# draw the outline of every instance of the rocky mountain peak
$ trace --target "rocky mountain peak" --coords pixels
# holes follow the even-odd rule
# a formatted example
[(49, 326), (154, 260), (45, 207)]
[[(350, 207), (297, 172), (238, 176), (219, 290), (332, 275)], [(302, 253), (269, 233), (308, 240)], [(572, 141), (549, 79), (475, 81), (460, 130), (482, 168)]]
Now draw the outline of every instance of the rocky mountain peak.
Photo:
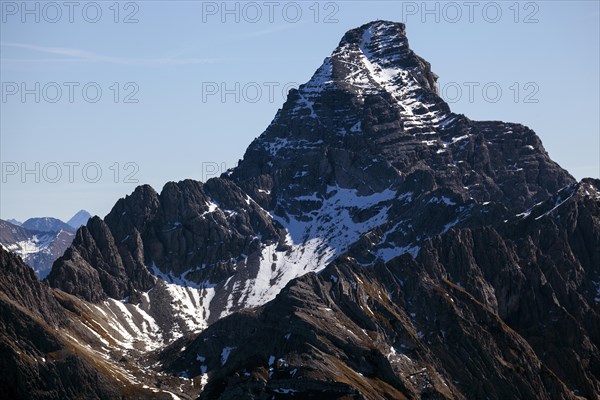
[[(475, 120), (453, 113), (436, 92), (436, 77), (429, 64), (409, 48), (403, 24), (376, 21), (349, 31), (308, 82), (292, 91), (268, 128), (253, 141), (237, 167), (206, 182), (187, 180), (167, 183), (159, 193), (145, 184), (118, 202), (104, 219), (94, 217), (78, 230), (72, 244), (54, 264), (45, 284), (40, 284), (20, 260), (0, 249), (0, 327), (32, 317), (28, 326), (0, 339), (14, 346), (15, 370), (28, 374), (43, 363), (52, 367), (57, 354), (34, 341), (49, 309), (57, 321), (74, 321), (52, 350), (66, 345), (100, 363), (100, 371), (123, 372), (123, 380), (160, 398), (171, 389), (193, 399), (203, 389), (202, 399), (285, 398), (386, 398), (487, 399), (524, 398), (555, 399), (598, 398), (600, 355), (600, 181), (588, 179), (578, 183), (549, 157), (536, 133), (521, 124)], [(0, 220), (0, 244), (5, 237), (27, 243), (23, 229)], [(59, 393), (53, 397), (119, 398), (101, 393), (93, 397), (83, 390), (81, 396)], [(22, 343), (38, 349), (25, 361)], [(117, 390), (132, 398), (145, 398), (126, 388)], [(27, 282), (32, 291), (15, 290), (19, 281)], [(22, 331), (29, 332), (33, 346), (22, 340)], [(83, 372), (81, 382), (98, 382)], [(34, 381), (28, 393), (42, 385)]]
[(160, 194), (147, 185), (139, 186), (131, 195), (119, 200), (104, 220), (92, 219), (81, 229), (72, 248), (57, 263), (48, 281), (55, 287), (95, 302), (107, 297), (135, 299), (155, 285), (154, 275), (173, 285), (182, 284), (194, 287), (194, 296), (204, 299), (200, 326), (238, 309), (261, 304), (273, 298), (290, 280), (305, 273), (320, 271), (339, 256), (349, 252), (362, 264), (388, 260), (408, 252), (415, 257), (425, 241), (454, 227), (471, 226), (523, 212), (575, 180), (549, 158), (535, 133), (522, 125), (497, 122), (477, 122), (450, 112), (448, 105), (436, 94), (435, 79), (429, 64), (410, 49), (403, 24), (377, 20), (348, 32), (308, 82), (289, 93), (288, 98), (264, 133), (252, 142), (238, 166), (219, 178), (203, 183), (191, 180), (167, 183)]
[[(387, 108), (384, 118), (387, 123), (401, 119), (404, 130), (414, 132), (430, 132), (450, 118), (450, 108), (437, 94), (437, 76), (432, 71), (429, 63), (414, 53), (409, 47), (404, 24), (385, 21), (375, 21), (347, 32), (331, 55), (327, 57), (308, 82), (289, 92), (288, 100), (276, 117), (271, 128), (279, 136), (302, 139), (305, 146), (320, 144), (319, 139), (324, 142), (345, 143), (353, 140), (348, 138), (367, 134), (372, 138), (378, 134), (373, 127), (373, 122), (383, 122), (375, 112), (377, 107)], [(277, 126), (285, 126), (287, 131), (284, 135), (278, 131)], [(301, 128), (303, 132), (295, 132), (295, 126)], [(296, 124), (290, 124), (290, 119), (294, 120)]]
[(103, 221), (96, 216), (80, 229), (71, 248), (54, 265), (48, 280), (51, 286), (97, 304), (117, 298), (144, 310), (165, 330), (179, 333), (165, 336), (166, 340), (203, 329), (234, 311), (268, 303), (296, 277), (319, 272), (346, 256), (356, 268), (388, 263), (399, 257), (416, 258), (431, 239), (455, 229), (466, 229), (501, 223), (541, 202), (546, 202), (561, 188), (576, 181), (549, 158), (536, 134), (522, 125), (500, 122), (477, 122), (451, 112), (447, 104), (436, 94), (435, 77), (428, 63), (409, 49), (403, 24), (377, 21), (347, 32), (339, 44), (307, 83), (292, 91), (266, 131), (253, 141), (237, 167), (204, 183), (192, 180), (167, 183), (159, 194), (148, 185), (138, 187), (131, 195), (119, 200)]
[[(337, 47), (318, 69), (309, 81), (289, 93), (287, 100), (265, 132), (251, 144), (239, 166), (228, 175), (265, 208), (274, 208), (279, 186), (293, 197), (326, 191), (328, 186), (355, 187), (361, 195), (383, 191), (400, 178), (407, 188), (416, 181), (419, 191), (451, 186), (466, 199), (471, 197), (481, 202), (489, 201), (493, 197), (528, 206), (524, 198), (533, 196), (538, 200), (573, 180), (549, 159), (538, 137), (530, 130), (520, 125), (497, 122), (475, 122), (451, 112), (449, 107), (437, 94), (436, 83), (437, 77), (431, 70), (430, 64), (410, 50), (404, 24), (382, 21), (374, 21), (346, 33)], [(521, 180), (517, 185), (519, 194), (511, 195), (501, 188), (501, 180)], [(525, 175), (522, 164), (532, 164), (541, 170), (539, 176)], [(545, 180), (548, 169), (551, 176), (561, 176), (556, 184), (535, 182)], [(549, 191), (540, 188), (548, 184), (553, 188)], [(308, 188), (308, 193), (299, 193), (296, 186), (302, 191)]]
[(77, 229), (81, 226), (85, 225), (90, 218), (91, 218), (91, 214), (87, 211), (82, 209), (83, 210), (80, 210), (70, 218), (67, 222), (68, 226), (69, 225), (75, 229)]
[(419, 57), (410, 49), (404, 24), (378, 20), (349, 31), (344, 36), (339, 45), (333, 53), (332, 58), (350, 64), (344, 80), (365, 87), (365, 82), (357, 79), (361, 75), (357, 74), (357, 69), (362, 69), (373, 86), (385, 90), (393, 89), (390, 85), (402, 86), (411, 85), (413, 80), (423, 88), (437, 93), (436, 81), (438, 77), (431, 72), (429, 63)]
[(380, 53), (380, 54), (394, 52), (397, 56), (407, 49), (406, 29), (405, 24), (391, 21), (379, 20), (375, 20), (356, 28), (352, 29), (345, 33), (340, 42), (338, 48), (339, 49), (348, 44), (358, 45), (362, 47), (368, 47), (368, 52), (373, 54)]

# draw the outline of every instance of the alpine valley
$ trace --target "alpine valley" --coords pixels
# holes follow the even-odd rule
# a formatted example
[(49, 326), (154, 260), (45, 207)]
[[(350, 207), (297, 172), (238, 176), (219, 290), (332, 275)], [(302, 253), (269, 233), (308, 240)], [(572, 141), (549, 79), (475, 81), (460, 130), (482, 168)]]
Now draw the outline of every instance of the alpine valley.
[(600, 181), (588, 178), (579, 182), (549, 158), (537, 134), (521, 124), (473, 120), (452, 111), (439, 96), (432, 66), (410, 49), (403, 24), (377, 20), (347, 32), (308, 82), (293, 90), (266, 130), (250, 144), (238, 166), (204, 183), (192, 180), (167, 183), (159, 193), (145, 184), (117, 202), (105, 218), (94, 217), (76, 231), (72, 242), (42, 282), (18, 255), (0, 248), (0, 386), (5, 399), (122, 399), (599, 399), (600, 393)]

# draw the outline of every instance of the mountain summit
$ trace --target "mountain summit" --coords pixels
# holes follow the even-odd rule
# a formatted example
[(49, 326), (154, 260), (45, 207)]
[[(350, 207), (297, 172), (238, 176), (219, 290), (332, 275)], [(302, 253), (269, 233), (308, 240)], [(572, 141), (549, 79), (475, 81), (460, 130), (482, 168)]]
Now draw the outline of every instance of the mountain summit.
[(549, 158), (536, 134), (522, 125), (497, 122), (477, 122), (450, 112), (448, 105), (436, 94), (435, 75), (428, 64), (409, 48), (403, 24), (377, 20), (346, 33), (340, 43), (307, 83), (290, 92), (287, 100), (265, 132), (252, 142), (239, 165), (219, 178), (202, 183), (189, 180), (165, 185), (160, 195), (148, 186), (139, 187), (132, 195), (119, 201), (104, 220), (92, 219), (77, 234), (71, 249), (56, 264), (48, 279), (53, 286), (95, 302), (107, 296), (135, 298), (155, 285), (153, 275), (164, 279), (167, 284), (185, 283), (198, 289), (203, 317), (194, 320), (198, 328), (234, 311), (269, 301), (292, 279), (312, 271), (320, 271), (342, 253), (349, 253), (365, 266), (378, 260), (388, 261), (407, 252), (415, 256), (425, 241), (454, 227), (467, 226), (505, 219), (507, 213), (518, 213), (547, 198), (575, 180)]
[(67, 224), (76, 229), (86, 224), (89, 219), (91, 218), (91, 214), (88, 211), (84, 210), (80, 210), (67, 221)]
[(161, 372), (161, 384), (184, 388), (207, 399), (286, 398), (295, 395), (306, 398), (563, 398), (598, 395), (600, 383), (594, 371), (599, 363), (600, 312), (598, 304), (600, 229), (598, 180), (577, 181), (549, 158), (538, 136), (524, 125), (494, 121), (475, 121), (453, 112), (439, 96), (431, 66), (410, 49), (403, 24), (377, 20), (348, 32), (308, 82), (293, 90), (266, 130), (252, 142), (236, 168), (204, 183), (192, 180), (167, 183), (159, 193), (145, 184), (118, 202), (104, 219), (94, 217), (79, 229), (67, 252), (55, 262), (47, 280), (64, 306), (101, 339), (92, 346), (101, 358), (120, 362), (116, 369), (135, 375), (139, 384), (156, 385), (151, 374)]
[[(303, 165), (291, 164), (295, 158), (332, 149), (356, 153), (359, 159), (353, 161), (352, 170), (346, 172), (336, 170), (334, 178), (342, 184), (349, 174), (364, 175), (368, 168), (378, 171), (369, 183), (374, 190), (380, 190), (399, 178), (406, 182), (409, 175), (416, 173), (428, 190), (436, 186), (450, 187), (464, 197), (472, 197), (481, 202), (495, 200), (511, 206), (525, 207), (530, 200), (538, 201), (574, 180), (570, 175), (549, 159), (538, 137), (523, 125), (497, 122), (476, 122), (450, 112), (449, 106), (437, 95), (436, 75), (432, 73), (429, 63), (417, 56), (409, 47), (403, 24), (377, 21), (348, 32), (330, 57), (326, 59), (309, 82), (290, 92), (288, 99), (264, 134), (252, 143), (240, 165), (233, 172), (234, 179), (240, 181), (283, 168), (303, 173)], [(370, 192), (362, 183), (357, 188), (362, 192)], [(266, 197), (254, 192), (257, 198)]]

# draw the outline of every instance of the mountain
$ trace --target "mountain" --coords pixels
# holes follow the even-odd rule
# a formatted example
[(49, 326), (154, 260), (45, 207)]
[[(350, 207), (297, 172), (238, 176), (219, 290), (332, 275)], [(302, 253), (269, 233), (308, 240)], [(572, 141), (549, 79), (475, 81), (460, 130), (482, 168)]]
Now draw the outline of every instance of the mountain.
[(38, 217), (34, 218), (31, 218), (27, 220), (21, 225), (22, 227), (33, 231), (44, 232), (58, 232), (62, 230), (69, 232), (74, 232), (76, 228), (74, 228), (60, 220), (55, 218), (49, 217)]
[(99, 370), (77, 353), (76, 344), (60, 331), (68, 329), (69, 321), (64, 310), (53, 296), (47, 284), (41, 283), (30, 268), (23, 264), (19, 257), (0, 248), (0, 291), (0, 338), (1, 348), (0, 367), (3, 373), (0, 379), (4, 395), (8, 398), (73, 398), (77, 396), (109, 395), (116, 396), (116, 391), (107, 387), (107, 381), (115, 379), (101, 374)]
[(9, 219), (6, 221), (12, 224), (17, 226), (21, 226), (22, 224), (23, 223), (19, 221), (14, 219)]
[(64, 253), (64, 252), (71, 244), (75, 235), (70, 231), (60, 230), (57, 232), (45, 232), (28, 229), (22, 226), (14, 225), (4, 220), (0, 220), (0, 245), (4, 248), (21, 256), (26, 263), (30, 265), (41, 278), (45, 278), (51, 270), (53, 262)]
[[(93, 350), (107, 341), (91, 328), (98, 325), (91, 318), (93, 310), (88, 309), (78, 299), (53, 290), (44, 282), (39, 281), (31, 268), (25, 265), (19, 257), (0, 248), (0, 372), (0, 381), (4, 398), (17, 399), (59, 399), (75, 398), (98, 399), (144, 398), (153, 399), (172, 399), (171, 395), (156, 389), (153, 391), (135, 381), (140, 376), (134, 376), (117, 364), (111, 364), (107, 355), (101, 356)], [(95, 315), (96, 321), (102, 321), (102, 315)], [(120, 329), (121, 325), (113, 324), (113, 329)], [(110, 308), (106, 308), (104, 312), (111, 312)], [(112, 314), (118, 315), (118, 308)]]
[(78, 230), (70, 247), (53, 263), (46, 289), (65, 311), (72, 328), (57, 328), (57, 332), (88, 332), (65, 340), (87, 348), (85, 355), (119, 376), (126, 376), (127, 390), (148, 390), (147, 394), (213, 399), (329, 398), (550, 399), (597, 398), (600, 393), (599, 345), (600, 181), (589, 179), (578, 182), (549, 157), (536, 133), (522, 125), (497, 121), (475, 121), (453, 112), (439, 96), (432, 67), (410, 49), (403, 24), (378, 20), (349, 31), (307, 83), (292, 91), (266, 130), (251, 143), (237, 167), (204, 183), (192, 180), (167, 183), (159, 193), (145, 184), (118, 202), (104, 219), (94, 217)]
[(90, 213), (85, 210), (80, 210), (72, 217), (66, 223), (74, 229), (77, 229), (82, 226), (86, 224), (88, 220), (92, 217)]
[(59, 219), (48, 217), (31, 218), (22, 223), (16, 225), (10, 220), (6, 221), (0, 220), (0, 245), (7, 249), (20, 255), (27, 264), (31, 266), (42, 279), (48, 275), (55, 260), (62, 255), (71, 244), (79, 227), (76, 223), (89, 219), (89, 212), (81, 210), (73, 216), (70, 221), (73, 225), (65, 223)]
[[(152, 275), (166, 277), (168, 283), (187, 282), (203, 302), (203, 326), (234, 311), (270, 301), (291, 279), (312, 271), (319, 271), (341, 254), (352, 249), (363, 263), (390, 259), (407, 251), (415, 254), (424, 241), (454, 226), (468, 225), (471, 221), (503, 218), (504, 208), (521, 212), (575, 180), (549, 158), (536, 134), (522, 125), (497, 122), (475, 122), (451, 112), (436, 92), (435, 77), (428, 63), (410, 51), (402, 25), (382, 23), (349, 31), (331, 57), (327, 58), (309, 82), (290, 92), (289, 97), (267, 130), (251, 144), (237, 168), (204, 184), (190, 180), (167, 184), (159, 195), (150, 187), (139, 187), (132, 195), (119, 201), (103, 221), (93, 221), (79, 233), (70, 252), (57, 262), (49, 279), (52, 285), (96, 302), (107, 296), (119, 298), (136, 297), (152, 288)], [(91, 254), (88, 243), (106, 243)]]
[(415, 259), (405, 254), (386, 263), (378, 262), (366, 268), (349, 256), (340, 257), (319, 274), (310, 273), (291, 282), (273, 301), (262, 307), (234, 314), (215, 323), (190, 342), (178, 343), (162, 355), (167, 372), (195, 377), (208, 376), (209, 380), (201, 399), (223, 399), (270, 398), (285, 393), (301, 398), (384, 398), (490, 398), (557, 399), (598, 398), (598, 340), (600, 316), (597, 279), (600, 272), (600, 180), (587, 180), (565, 188), (554, 197), (499, 225), (475, 228), (455, 229), (428, 241)]

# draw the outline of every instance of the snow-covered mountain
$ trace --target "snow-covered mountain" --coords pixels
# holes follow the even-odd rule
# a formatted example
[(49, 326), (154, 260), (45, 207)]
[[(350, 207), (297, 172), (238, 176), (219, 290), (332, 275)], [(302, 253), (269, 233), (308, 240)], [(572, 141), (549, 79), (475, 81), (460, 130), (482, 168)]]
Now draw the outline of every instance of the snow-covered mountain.
[[(92, 301), (99, 301), (107, 295), (114, 298), (137, 297), (154, 287), (155, 276), (166, 277), (167, 283), (185, 282), (202, 304), (200, 327), (241, 308), (263, 304), (272, 299), (292, 279), (310, 272), (318, 272), (340, 255), (349, 251), (365, 265), (379, 259), (387, 261), (408, 251), (415, 256), (426, 239), (474, 220), (486, 220), (490, 210), (508, 207), (520, 212), (545, 198), (574, 179), (550, 159), (536, 134), (522, 125), (497, 122), (475, 122), (453, 113), (436, 92), (436, 78), (427, 62), (410, 50), (402, 25), (381, 22), (350, 31), (308, 82), (292, 92), (266, 131), (251, 144), (238, 167), (204, 184), (192, 181), (166, 184), (160, 195), (148, 186), (139, 187), (132, 195), (119, 201), (105, 219), (92, 221), (78, 233), (71, 251), (58, 261), (49, 279), (52, 285)], [(74, 278), (83, 285), (71, 286)], [(493, 217), (502, 218), (500, 209)]]
[[(118, 202), (104, 219), (93, 217), (76, 232), (72, 244), (54, 264), (41, 293), (57, 300), (56, 319), (72, 318), (72, 326), (51, 328), (60, 348), (74, 346), (76, 355), (99, 363), (75, 370), (74, 379), (84, 381), (91, 373), (102, 378), (96, 396), (134, 392), (147, 397), (170, 395), (210, 399), (281, 398), (573, 398), (598, 395), (600, 382), (592, 366), (599, 362), (600, 314), (596, 283), (600, 281), (600, 201), (598, 180), (577, 181), (549, 158), (537, 134), (523, 125), (493, 121), (478, 122), (453, 112), (439, 96), (431, 66), (410, 49), (403, 24), (377, 20), (348, 32), (307, 83), (292, 91), (268, 128), (251, 143), (237, 168), (204, 183), (192, 180), (167, 183), (159, 193), (145, 184)], [(15, 259), (3, 255), (6, 269), (22, 275), (27, 274)], [(33, 344), (32, 358), (48, 360), (48, 352)], [(40, 314), (40, 305), (31, 301), (25, 313)], [(25, 364), (17, 350), (11, 356)]]
[(45, 232), (58, 232), (62, 230), (70, 232), (74, 232), (76, 229), (69, 225), (59, 219), (50, 217), (36, 217), (27, 219), (21, 226), (32, 231)]
[(22, 257), (23, 261), (33, 268), (41, 279), (45, 278), (50, 271), (53, 263), (71, 244), (75, 235), (73, 231), (69, 231), (60, 229), (57, 231), (41, 231), (29, 229), (23, 226), (18, 226), (0, 219), (0, 245), (7, 250), (15, 253)]
[(66, 223), (58, 219), (50, 217), (42, 217), (30, 218), (23, 223), (13, 224), (14, 220), (0, 221), (0, 243), (4, 248), (21, 256), (25, 263), (32, 267), (42, 280), (49, 274), (53, 263), (58, 257), (62, 256), (64, 252), (71, 244), (75, 236), (75, 232), (80, 226), (84, 225), (91, 216), (86, 210), (80, 210)]

